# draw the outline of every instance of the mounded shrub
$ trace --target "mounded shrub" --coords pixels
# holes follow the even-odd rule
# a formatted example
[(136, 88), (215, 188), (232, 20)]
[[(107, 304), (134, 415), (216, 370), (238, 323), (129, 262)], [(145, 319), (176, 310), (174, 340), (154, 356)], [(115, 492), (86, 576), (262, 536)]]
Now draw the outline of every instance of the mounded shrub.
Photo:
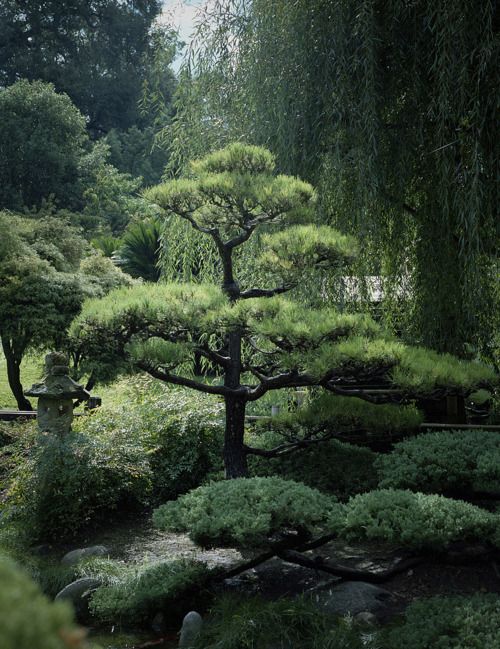
[(456, 430), (425, 433), (398, 443), (390, 454), (379, 456), (374, 463), (380, 477), (380, 486), (432, 492), (461, 491), (468, 490), (500, 493), (500, 435), (490, 431)]
[(69, 605), (63, 602), (51, 603), (47, 597), (42, 594), (38, 586), (12, 562), (0, 557), (0, 646), (4, 649), (60, 649), (84, 649), (84, 641), (85, 633), (74, 624), (72, 611)]
[(404, 623), (381, 633), (379, 637), (380, 645), (388, 649), (430, 649), (495, 649), (500, 647), (500, 597), (496, 594), (477, 594), (471, 596), (435, 597), (415, 601), (406, 610)]
[(330, 616), (319, 611), (316, 605), (300, 597), (293, 599), (281, 599), (277, 601), (266, 601), (260, 598), (237, 599), (233, 597), (223, 597), (216, 602), (196, 644), (196, 649), (266, 649), (284, 647), (291, 649), (360, 649), (364, 646), (357, 630), (344, 620), (336, 621)]
[(333, 517), (331, 527), (342, 537), (351, 541), (375, 541), (393, 543), (416, 549), (444, 549), (451, 543), (457, 541), (481, 541), (494, 538), (499, 522), (499, 517), (466, 502), (451, 499), (438, 495), (431, 495), (401, 490), (382, 489), (352, 497), (345, 507), (343, 517)]
[[(276, 475), (280, 477), (302, 483), (326, 493), (332, 494), (343, 500), (357, 493), (361, 493), (376, 488), (378, 481), (374, 465), (376, 454), (367, 448), (353, 445), (335, 440), (328, 440), (299, 450), (295, 452), (272, 459), (255, 456), (250, 456), (250, 465), (252, 474), (263, 476)], [(273, 448), (284, 442), (283, 438), (273, 433), (259, 436), (258, 445), (262, 448)]]
[(161, 529), (188, 533), (193, 541), (203, 547), (215, 547), (232, 546), (249, 548), (267, 546), (272, 536), (287, 530), (295, 530), (306, 535), (311, 534), (318, 525), (325, 524), (332, 512), (340, 509), (334, 498), (323, 494), (302, 484), (276, 477), (237, 478), (229, 481), (212, 483), (198, 488), (182, 496), (178, 500), (164, 504), (154, 512), (153, 519), (156, 526)]

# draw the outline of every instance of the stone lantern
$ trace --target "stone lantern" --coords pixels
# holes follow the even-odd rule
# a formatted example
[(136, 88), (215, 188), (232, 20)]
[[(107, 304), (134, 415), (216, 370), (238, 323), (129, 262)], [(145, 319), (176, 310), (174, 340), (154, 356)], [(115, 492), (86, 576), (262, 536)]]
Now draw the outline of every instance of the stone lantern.
[(37, 417), (38, 427), (41, 432), (51, 432), (62, 437), (70, 432), (73, 418), (73, 400), (87, 400), (90, 396), (89, 392), (70, 378), (68, 359), (63, 353), (53, 352), (46, 355), (45, 360), (45, 378), (43, 382), (35, 384), (25, 393), (27, 397), (38, 397)]

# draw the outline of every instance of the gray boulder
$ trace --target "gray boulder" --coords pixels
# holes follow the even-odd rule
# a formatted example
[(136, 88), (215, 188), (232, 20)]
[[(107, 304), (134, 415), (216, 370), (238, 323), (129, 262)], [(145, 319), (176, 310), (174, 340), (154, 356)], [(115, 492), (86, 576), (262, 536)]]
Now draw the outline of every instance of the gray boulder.
[(343, 616), (347, 615), (356, 616), (361, 613), (370, 613), (378, 619), (383, 619), (389, 616), (394, 603), (394, 597), (390, 592), (375, 585), (360, 581), (358, 582), (344, 582), (339, 584), (334, 582), (313, 588), (309, 592), (314, 602), (323, 610), (334, 615)]
[(101, 581), (93, 578), (81, 578), (69, 584), (58, 593), (55, 598), (56, 601), (66, 600), (72, 602), (76, 616), (79, 621), (85, 621), (88, 616), (88, 602), (90, 594), (101, 585)]
[(191, 611), (184, 617), (180, 634), (179, 649), (187, 649), (193, 646), (201, 631), (203, 623), (201, 615), (195, 611)]
[(78, 564), (81, 560), (92, 557), (109, 556), (110, 552), (106, 546), (102, 545), (96, 545), (84, 548), (76, 549), (67, 553), (61, 560), (62, 565), (70, 566)]

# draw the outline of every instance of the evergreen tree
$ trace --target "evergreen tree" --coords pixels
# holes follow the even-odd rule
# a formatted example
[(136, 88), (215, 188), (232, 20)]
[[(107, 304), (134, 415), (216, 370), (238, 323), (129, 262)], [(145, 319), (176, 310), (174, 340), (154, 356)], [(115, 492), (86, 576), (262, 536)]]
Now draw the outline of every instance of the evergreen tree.
[[(305, 281), (311, 268), (339, 266), (355, 258), (357, 242), (329, 227), (310, 224), (315, 197), (312, 186), (294, 177), (275, 174), (275, 159), (266, 149), (236, 143), (192, 163), (190, 176), (154, 187), (145, 195), (167, 213), (185, 219), (195, 230), (210, 238), (218, 253), (222, 278), (220, 284), (145, 284), (109, 294), (104, 300), (89, 302), (71, 328), (78, 357), (87, 359), (87, 367), (108, 377), (132, 365), (161, 380), (224, 398), (226, 415), (224, 457), (227, 478), (247, 476), (247, 455), (262, 452), (245, 444), (245, 413), (247, 405), (273, 390), (317, 385), (335, 394), (379, 401), (366, 387), (373, 382), (384, 385), (390, 398), (406, 399), (417, 394), (465, 393), (494, 379), (493, 372), (481, 365), (462, 362), (453, 357), (406, 346), (388, 336), (375, 321), (363, 314), (345, 314), (330, 306), (312, 309), (285, 295)], [(247, 244), (258, 258), (259, 273), (240, 281), (236, 271), (240, 248)], [(220, 377), (220, 382), (190, 377), (195, 354), (201, 355)], [(263, 452), (268, 456), (281, 452), (284, 446)]]

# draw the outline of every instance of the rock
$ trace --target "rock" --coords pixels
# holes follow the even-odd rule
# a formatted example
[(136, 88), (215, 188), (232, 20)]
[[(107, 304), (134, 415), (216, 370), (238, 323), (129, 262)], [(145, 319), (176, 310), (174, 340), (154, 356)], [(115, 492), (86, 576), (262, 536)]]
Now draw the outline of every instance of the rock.
[(158, 612), (154, 617), (151, 623), (151, 628), (155, 634), (159, 635), (159, 636), (163, 635), (166, 629), (165, 621), (165, 617), (162, 612)]
[(308, 592), (321, 609), (338, 616), (364, 614), (368, 613), (379, 619), (384, 619), (390, 614), (394, 599), (390, 592), (372, 584), (364, 582), (345, 582), (338, 584), (333, 583), (310, 589)]
[(354, 620), (358, 623), (371, 626), (375, 626), (377, 624), (377, 620), (376, 616), (372, 613), (368, 611), (363, 611), (358, 613), (354, 616)]
[(76, 549), (67, 553), (62, 559), (61, 562), (64, 565), (69, 566), (74, 565), (78, 563), (83, 559), (93, 557), (105, 556), (109, 556), (110, 552), (106, 546), (100, 545), (96, 545), (85, 548)]
[(69, 584), (58, 593), (55, 598), (56, 601), (64, 600), (68, 600), (73, 604), (77, 619), (82, 622), (86, 620), (88, 616), (88, 601), (90, 593), (101, 585), (101, 581), (93, 578), (81, 578)]
[(187, 649), (193, 646), (195, 641), (200, 634), (203, 623), (201, 615), (195, 611), (191, 611), (184, 617), (180, 633), (179, 648), (182, 649)]

